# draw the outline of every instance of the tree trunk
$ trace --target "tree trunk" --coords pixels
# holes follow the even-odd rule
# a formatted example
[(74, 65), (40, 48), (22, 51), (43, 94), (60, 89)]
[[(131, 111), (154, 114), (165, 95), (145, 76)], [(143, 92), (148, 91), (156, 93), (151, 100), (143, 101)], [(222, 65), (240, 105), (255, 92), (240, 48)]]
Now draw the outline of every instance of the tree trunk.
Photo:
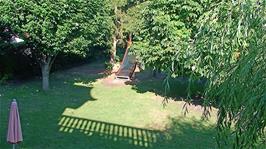
[(41, 65), (42, 73), (42, 86), (43, 90), (48, 90), (49, 88), (49, 74), (50, 76), (49, 64), (48, 63), (44, 63)]
[(111, 61), (110, 61), (113, 65), (115, 62), (116, 52), (117, 48), (116, 50), (117, 46), (117, 40), (115, 36), (112, 38), (112, 43), (111, 56)]
[(129, 33), (127, 41), (127, 49), (129, 49), (131, 47), (132, 43), (132, 35), (133, 34)]
[(47, 56), (47, 59), (46, 56), (45, 56), (43, 61), (42, 61), (40, 65), (41, 65), (42, 77), (42, 86), (43, 90), (47, 91), (48, 89), (49, 91), (49, 80), (50, 72), (53, 61), (54, 61), (55, 57), (54, 58), (51, 56)]
[(111, 57), (110, 62), (111, 64), (115, 64), (116, 60), (114, 59), (116, 58), (117, 44), (118, 40), (117, 40), (119, 32), (120, 21), (119, 21), (117, 13), (117, 5), (114, 5), (114, 13), (115, 17), (114, 20), (115, 30), (112, 36), (112, 42), (111, 53)]

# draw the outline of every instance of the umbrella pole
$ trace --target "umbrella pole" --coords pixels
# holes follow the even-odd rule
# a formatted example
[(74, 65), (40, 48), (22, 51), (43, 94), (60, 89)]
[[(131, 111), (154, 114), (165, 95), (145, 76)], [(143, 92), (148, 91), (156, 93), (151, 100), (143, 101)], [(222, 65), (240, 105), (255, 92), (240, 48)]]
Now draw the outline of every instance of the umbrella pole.
[(15, 144), (13, 144), (13, 149), (15, 149)]

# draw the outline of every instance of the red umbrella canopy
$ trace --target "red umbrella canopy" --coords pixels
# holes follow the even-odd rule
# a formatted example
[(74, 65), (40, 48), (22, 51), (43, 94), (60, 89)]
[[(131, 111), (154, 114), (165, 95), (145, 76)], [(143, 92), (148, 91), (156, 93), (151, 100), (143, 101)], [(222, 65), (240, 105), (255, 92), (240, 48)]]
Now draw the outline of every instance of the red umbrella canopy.
[(16, 100), (12, 100), (14, 101), (11, 103), (9, 119), (8, 129), (7, 136), (7, 142), (11, 143), (12, 144), (16, 144), (23, 141), (21, 126), (19, 113), (17, 104)]

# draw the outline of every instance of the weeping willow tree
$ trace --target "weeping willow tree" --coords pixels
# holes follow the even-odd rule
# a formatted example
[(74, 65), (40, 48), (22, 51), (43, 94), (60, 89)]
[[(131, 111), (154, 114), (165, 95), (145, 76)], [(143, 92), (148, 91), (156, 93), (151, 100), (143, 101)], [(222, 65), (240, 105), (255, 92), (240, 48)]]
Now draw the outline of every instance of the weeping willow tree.
[(207, 103), (215, 103), (219, 109), (217, 126), (218, 134), (218, 144), (221, 149), (233, 144), (233, 148), (256, 148), (257, 143), (265, 146), (266, 106), (266, 19), (265, 15), (266, 11), (266, 0), (240, 0), (224, 1), (212, 5), (209, 10), (199, 19), (201, 25), (199, 33), (196, 37), (195, 45), (198, 52), (197, 58), (198, 62), (195, 71), (201, 71), (203, 75), (210, 80), (209, 86), (206, 92)]
[[(140, 39), (134, 44), (133, 48), (138, 56), (146, 66), (152, 67), (168, 73), (170, 77), (185, 76), (190, 76), (192, 81), (195, 78), (206, 78), (208, 82), (205, 95), (205, 103), (207, 108), (215, 104), (219, 109), (217, 126), (218, 134), (217, 140), (220, 148), (227, 148), (232, 145), (235, 148), (254, 148), (259, 144), (265, 144), (266, 106), (266, 19), (265, 0), (178, 0), (155, 0), (149, 2), (143, 13), (143, 23)], [(166, 78), (166, 90), (170, 88)], [(209, 114), (208, 108), (204, 114)]]

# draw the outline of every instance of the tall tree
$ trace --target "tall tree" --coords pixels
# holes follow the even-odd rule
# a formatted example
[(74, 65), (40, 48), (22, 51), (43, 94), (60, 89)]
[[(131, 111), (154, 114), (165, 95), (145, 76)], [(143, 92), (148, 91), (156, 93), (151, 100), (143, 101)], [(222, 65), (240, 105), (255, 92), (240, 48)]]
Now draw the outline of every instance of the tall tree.
[(224, 148), (228, 148), (227, 144), (233, 144), (233, 148), (256, 148), (256, 144), (265, 144), (266, 112), (266, 49), (266, 0), (241, 0), (239, 1), (223, 1), (210, 5), (210, 9), (199, 19), (200, 26), (200, 30), (195, 42), (195, 51), (198, 51), (198, 59), (197, 70), (204, 70), (203, 75), (209, 78), (209, 84), (206, 96), (208, 103), (216, 103), (219, 109), (217, 126), (218, 130), (218, 139), (219, 147)]
[[(138, 37), (138, 42), (133, 46), (137, 54), (146, 66), (165, 71), (184, 68), (190, 69), (192, 65), (193, 61), (189, 58), (192, 54), (188, 48), (191, 39), (194, 32), (193, 30), (195, 27), (196, 22), (202, 11), (202, 5), (195, 0), (154, 0), (149, 2), (143, 14), (143, 22), (141, 33)], [(173, 66), (172, 68), (169, 66)]]
[(40, 1), (32, 0), (0, 0), (0, 20), (8, 26), (22, 38), (24, 38), (26, 43), (30, 49), (32, 54), (37, 58), (41, 66), (42, 74), (43, 90), (49, 90), (49, 76), (52, 65), (59, 52), (67, 52), (84, 55), (88, 52), (90, 46), (99, 45), (101, 46), (107, 43), (110, 33), (110, 25), (107, 23), (109, 18), (109, 8), (106, 1), (102, 0), (91, 0), (87, 1), (81, 0), (38, 0)]
[(113, 33), (112, 37), (111, 58), (111, 63), (114, 63), (115, 61), (117, 46), (118, 42), (122, 43), (126, 43), (125, 40), (132, 40), (131, 38), (129, 39), (128, 37), (132, 37), (132, 34), (138, 32), (140, 28), (139, 28), (142, 21), (141, 16), (141, 12), (145, 5), (148, 0), (113, 0), (111, 1), (111, 5), (113, 12)]
[(168, 72), (173, 78), (177, 75), (186, 75), (200, 77), (204, 77), (208, 79), (208, 85), (205, 96), (208, 100), (204, 103), (211, 105), (215, 104), (219, 108), (217, 129), (218, 127), (218, 142), (221, 148), (223, 147), (228, 148), (227, 144), (233, 144), (233, 148), (254, 148), (257, 143), (265, 144), (266, 108), (265, 99), (266, 79), (266, 54), (265, 50), (266, 20), (266, 4), (265, 0), (254, 0), (224, 1), (215, 0), (211, 1), (189, 0), (155, 0), (150, 2), (144, 13), (144, 25), (142, 33), (139, 37), (139, 42), (134, 44), (134, 49), (143, 62), (148, 66)]
[(111, 53), (111, 57), (110, 61), (113, 65), (115, 63), (117, 47), (117, 44), (119, 40), (123, 40), (123, 34), (122, 25), (123, 17), (122, 19), (123, 13), (122, 15), (123, 11), (121, 9), (122, 6), (126, 5), (127, 1), (128, 0), (111, 0), (111, 6), (113, 13), (112, 12), (113, 16), (112, 14), (113, 19), (111, 24), (113, 24), (112, 38), (111, 41), (112, 41), (110, 55)]

